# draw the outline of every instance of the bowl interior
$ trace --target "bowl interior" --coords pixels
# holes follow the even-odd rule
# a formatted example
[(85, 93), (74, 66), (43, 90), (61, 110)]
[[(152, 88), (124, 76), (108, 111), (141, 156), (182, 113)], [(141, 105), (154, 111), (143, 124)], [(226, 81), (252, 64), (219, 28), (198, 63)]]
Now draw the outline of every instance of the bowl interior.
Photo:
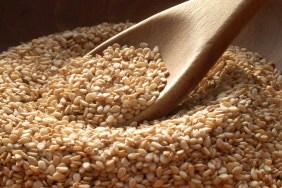
[[(128, 0), (106, 0), (100, 1), (84, 0), (83, 2), (74, 0), (59, 0), (41, 1), (23, 0), (21, 1), (0, 1), (0, 11), (1, 15), (0, 24), (0, 51), (6, 50), (10, 46), (18, 45), (20, 42), (24, 42), (40, 36), (62, 31), (80, 26), (88, 26), (98, 24), (104, 22), (126, 22), (124, 21), (137, 22), (160, 11), (182, 2), (184, 0), (138, 0), (134, 1)], [(258, 52), (265, 57), (273, 61), (281, 71), (282, 69), (282, 0), (272, 0), (266, 7), (262, 9), (240, 34), (235, 40), (233, 44), (241, 46), (253, 51)]]

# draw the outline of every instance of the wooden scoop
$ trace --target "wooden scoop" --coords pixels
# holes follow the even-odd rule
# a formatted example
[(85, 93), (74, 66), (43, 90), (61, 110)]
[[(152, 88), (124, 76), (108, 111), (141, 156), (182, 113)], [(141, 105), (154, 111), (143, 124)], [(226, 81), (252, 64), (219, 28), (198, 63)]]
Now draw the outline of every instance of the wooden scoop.
[(114, 43), (118, 43), (121, 45), (130, 45), (137, 46), (142, 42), (148, 43), (150, 47), (159, 46), (162, 57), (170, 73), (166, 86), (154, 104), (153, 104), (132, 119), (128, 123), (135, 121), (148, 120), (166, 115), (178, 105), (186, 94), (193, 90), (211, 68), (244, 26), (268, 0), (191, 0), (159, 13), (135, 25), (103, 43), (86, 55), (93, 55), (101, 53), (106, 48)]

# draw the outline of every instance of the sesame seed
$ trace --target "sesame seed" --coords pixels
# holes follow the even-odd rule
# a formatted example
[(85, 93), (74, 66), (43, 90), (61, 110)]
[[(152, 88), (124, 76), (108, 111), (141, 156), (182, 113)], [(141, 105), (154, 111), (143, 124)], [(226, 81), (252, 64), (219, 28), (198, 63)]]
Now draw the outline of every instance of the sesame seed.
[(162, 49), (146, 43), (135, 46), (115, 44), (105, 49), (103, 53), (95, 56), (83, 56), (103, 41), (131, 26), (131, 23), (110, 24), (104, 23), (96, 26), (79, 28), (35, 39), (27, 43), (11, 48), (0, 54), (0, 187), (51, 187), (55, 185), (66, 187), (127, 187), (131, 188), (158, 187), (272, 187), (282, 187), (281, 176), (281, 151), (282, 147), (281, 116), (281, 74), (272, 63), (258, 54), (239, 47), (230, 46), (206, 76), (184, 100), (171, 115), (150, 121), (135, 122), (127, 126), (121, 126), (126, 120), (130, 119), (155, 102), (166, 84), (169, 73), (162, 58)]

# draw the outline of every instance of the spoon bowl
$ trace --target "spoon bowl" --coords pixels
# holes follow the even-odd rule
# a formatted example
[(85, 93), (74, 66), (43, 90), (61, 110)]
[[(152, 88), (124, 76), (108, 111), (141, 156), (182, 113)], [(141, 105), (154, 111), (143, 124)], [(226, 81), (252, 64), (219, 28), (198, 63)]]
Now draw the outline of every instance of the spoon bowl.
[(167, 80), (167, 85), (154, 103), (128, 122), (154, 119), (166, 115), (178, 105), (186, 94), (190, 92), (202, 79), (245, 25), (267, 1), (265, 0), (236, 0), (238, 1), (228, 0), (223, 2), (218, 0), (211, 2), (203, 0), (191, 0), (159, 13), (141, 22), (103, 43), (86, 55), (94, 55), (100, 53), (109, 46), (115, 43), (122, 45), (130, 45), (137, 46), (142, 42), (146, 42), (152, 46), (159, 46), (163, 59), (170, 74)]

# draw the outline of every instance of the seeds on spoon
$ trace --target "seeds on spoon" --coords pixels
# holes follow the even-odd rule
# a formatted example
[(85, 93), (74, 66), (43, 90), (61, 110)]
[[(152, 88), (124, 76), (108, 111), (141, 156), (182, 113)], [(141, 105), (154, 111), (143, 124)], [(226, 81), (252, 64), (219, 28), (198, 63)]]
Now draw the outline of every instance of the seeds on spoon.
[(58, 119), (67, 119), (71, 121), (83, 119), (88, 124), (95, 126), (116, 126), (123, 123), (137, 115), (143, 110), (154, 103), (162, 90), (166, 83), (166, 79), (169, 74), (160, 56), (159, 48), (155, 47), (152, 51), (146, 43), (141, 43), (139, 49), (132, 46), (121, 46), (118, 44), (114, 44), (103, 51), (102, 55), (83, 57), (74, 59), (66, 66), (59, 70), (59, 73), (52, 79), (48, 85), (49, 93), (39, 100), (40, 103), (48, 105), (44, 110), (48, 112)]

